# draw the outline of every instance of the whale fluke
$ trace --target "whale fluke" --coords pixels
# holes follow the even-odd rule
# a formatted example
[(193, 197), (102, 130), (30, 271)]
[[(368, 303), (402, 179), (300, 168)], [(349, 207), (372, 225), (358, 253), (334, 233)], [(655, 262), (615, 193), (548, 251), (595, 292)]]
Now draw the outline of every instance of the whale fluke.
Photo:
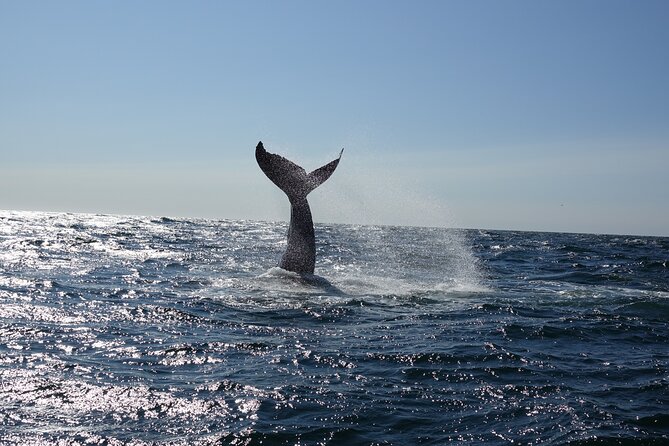
[(288, 243), (287, 248), (279, 263), (280, 268), (302, 274), (313, 274), (315, 266), (315, 237), (311, 212), (306, 196), (330, 177), (338, 165), (342, 155), (343, 148), (337, 159), (307, 174), (303, 168), (282, 156), (270, 153), (265, 150), (261, 141), (256, 148), (256, 159), (261, 169), (269, 179), (287, 195), (291, 205), (291, 216), (288, 234)]

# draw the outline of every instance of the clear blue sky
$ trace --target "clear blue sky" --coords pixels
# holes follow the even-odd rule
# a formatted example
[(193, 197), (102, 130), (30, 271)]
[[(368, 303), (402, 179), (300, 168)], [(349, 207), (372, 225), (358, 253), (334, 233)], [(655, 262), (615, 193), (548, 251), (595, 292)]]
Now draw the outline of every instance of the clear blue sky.
[(225, 218), (288, 219), (288, 202), (256, 166), (253, 151), (257, 141), (311, 169), (332, 160), (344, 146), (344, 157), (335, 175), (310, 197), (316, 221), (663, 235), (669, 231), (669, 1), (596, 0), (561, 1), (195, 1), (0, 1), (0, 209), (43, 210)]

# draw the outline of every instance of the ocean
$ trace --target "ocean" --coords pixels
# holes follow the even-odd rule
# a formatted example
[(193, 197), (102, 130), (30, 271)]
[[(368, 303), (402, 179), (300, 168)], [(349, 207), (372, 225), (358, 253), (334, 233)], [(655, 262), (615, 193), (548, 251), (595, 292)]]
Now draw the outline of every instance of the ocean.
[(304, 279), (275, 267), (285, 247), (287, 223), (1, 211), (0, 216), (0, 445), (376, 445), (511, 444), (534, 445), (668, 445), (669, 439), (669, 238), (632, 236), (317, 224), (317, 276)]

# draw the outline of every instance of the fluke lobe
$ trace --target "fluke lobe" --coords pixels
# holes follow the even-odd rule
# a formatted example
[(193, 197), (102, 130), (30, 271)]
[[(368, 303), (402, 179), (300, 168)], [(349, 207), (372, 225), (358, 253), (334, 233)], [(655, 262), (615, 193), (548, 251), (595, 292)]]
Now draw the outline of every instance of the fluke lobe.
[(291, 214), (287, 248), (280, 261), (279, 267), (283, 269), (301, 274), (313, 274), (315, 265), (315, 236), (311, 211), (307, 199), (307, 195), (331, 176), (339, 163), (343, 150), (340, 153), (337, 159), (309, 173), (296, 164), (281, 156), (267, 152), (264, 148), (262, 142), (258, 142), (255, 153), (258, 164), (267, 177), (287, 195), (291, 205)]

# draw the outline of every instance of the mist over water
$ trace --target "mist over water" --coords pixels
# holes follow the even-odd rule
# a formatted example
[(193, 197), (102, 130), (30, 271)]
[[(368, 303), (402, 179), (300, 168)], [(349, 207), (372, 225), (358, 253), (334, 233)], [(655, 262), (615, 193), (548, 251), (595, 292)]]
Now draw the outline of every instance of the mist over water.
[(666, 444), (669, 440), (669, 272), (669, 238), (438, 229), (434, 228), (317, 224), (317, 276), (303, 279), (275, 267), (285, 246), (286, 223), (13, 212), (3, 211), (0, 217), (0, 444), (397, 444), (442, 444), (449, 442), (480, 444)]

